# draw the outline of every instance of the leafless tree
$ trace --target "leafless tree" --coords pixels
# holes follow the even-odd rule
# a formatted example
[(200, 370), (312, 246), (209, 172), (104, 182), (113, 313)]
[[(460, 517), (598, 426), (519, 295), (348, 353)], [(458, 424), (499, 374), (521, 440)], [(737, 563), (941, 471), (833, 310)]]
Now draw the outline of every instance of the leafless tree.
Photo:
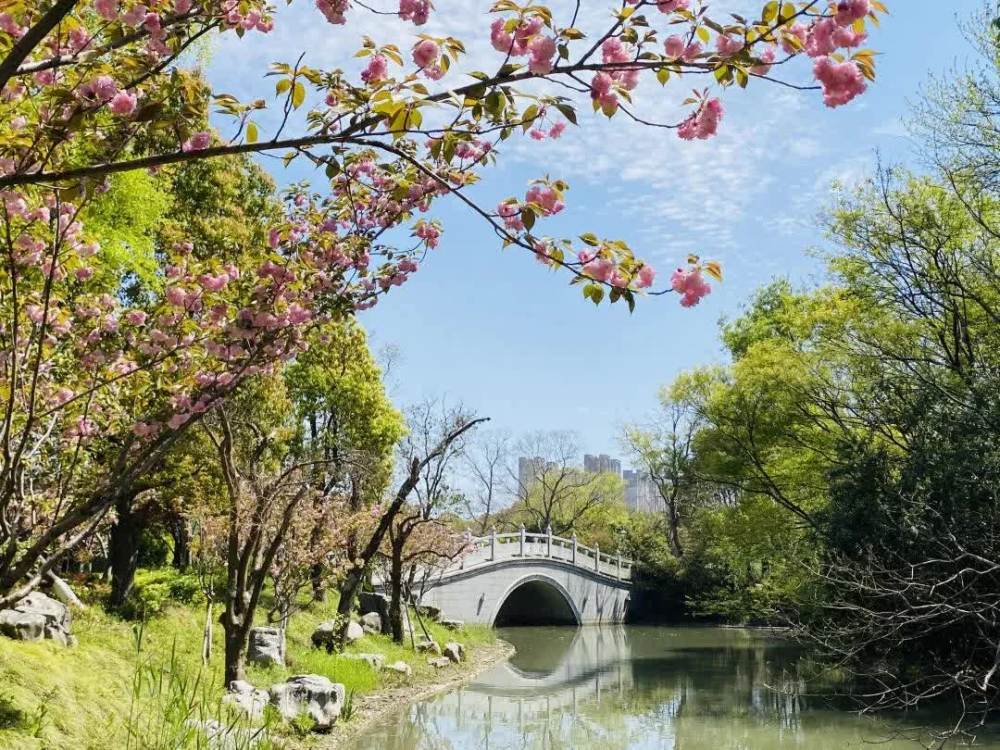
[(483, 536), (489, 531), (498, 503), (511, 493), (509, 475), (506, 469), (510, 459), (511, 439), (509, 433), (502, 431), (487, 431), (473, 437), (464, 451), (464, 466), (471, 485), (470, 491), (464, 494), (466, 515), (475, 521), (478, 535)]

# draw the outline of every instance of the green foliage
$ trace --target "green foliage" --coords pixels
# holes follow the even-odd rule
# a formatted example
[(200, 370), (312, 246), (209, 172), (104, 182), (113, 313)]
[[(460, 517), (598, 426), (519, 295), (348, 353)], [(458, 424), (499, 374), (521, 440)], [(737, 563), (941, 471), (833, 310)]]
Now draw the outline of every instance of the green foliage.
[(160, 568), (151, 570), (141, 570), (136, 574), (133, 588), (122, 612), (123, 616), (133, 619), (147, 619), (162, 613), (165, 607), (172, 604), (201, 604), (204, 600), (200, 579), (193, 573), (180, 573), (172, 568)]

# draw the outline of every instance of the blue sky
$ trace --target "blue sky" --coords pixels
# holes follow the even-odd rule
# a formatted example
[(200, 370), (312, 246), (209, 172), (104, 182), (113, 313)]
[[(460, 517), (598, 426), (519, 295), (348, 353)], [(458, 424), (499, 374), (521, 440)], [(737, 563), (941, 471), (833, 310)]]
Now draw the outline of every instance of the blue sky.
[[(361, 318), (378, 346), (392, 345), (400, 353), (392, 369), (393, 396), (400, 405), (428, 396), (447, 396), (515, 434), (548, 429), (575, 430), (585, 451), (619, 453), (618, 436), (623, 422), (643, 420), (656, 408), (656, 390), (686, 368), (724, 360), (716, 339), (719, 318), (737, 314), (755, 288), (782, 274), (801, 284), (822, 279), (822, 265), (807, 252), (824, 245), (816, 217), (829, 200), (832, 182), (854, 183), (871, 170), (877, 154), (890, 163), (914, 158), (905, 130), (908, 109), (927, 77), (967, 63), (973, 56), (956, 23), (978, 7), (978, 0), (891, 0), (889, 16), (867, 45), (880, 51), (878, 81), (863, 98), (844, 108), (828, 110), (816, 92), (794, 92), (761, 82), (723, 94), (727, 112), (719, 136), (710, 142), (682, 143), (673, 132), (586, 118), (557, 142), (539, 144), (528, 140), (507, 146), (498, 167), (489, 171), (474, 195), (487, 205), (524, 192), (529, 179), (548, 174), (571, 183), (566, 210), (544, 226), (554, 237), (589, 232), (624, 239), (665, 276), (690, 252), (723, 261), (727, 278), (697, 309), (681, 309), (676, 296), (643, 299), (633, 315), (618, 306), (596, 308), (565, 282), (522, 253), (502, 250), (484, 224), (456, 202), (442, 203), (434, 213), (445, 222), (445, 237), (414, 278)], [(310, 3), (300, 2), (281, 12), (273, 36), (217, 42), (207, 69), (215, 89), (247, 98), (268, 95), (273, 84), (260, 78), (271, 60), (293, 61), (304, 51), (307, 65), (356, 68), (352, 55), (362, 32), (383, 41), (406, 39), (413, 29), (354, 9), (348, 26), (329, 27)], [(488, 1), (439, 0), (427, 33), (452, 33), (469, 43), (472, 63), (486, 66), (491, 54), (481, 43), (489, 25)], [(639, 93), (646, 112), (680, 120), (680, 103), (694, 85), (683, 81), (666, 87), (645, 83)], [(722, 0), (711, 4), (719, 10), (750, 12), (760, 1)], [(279, 183), (311, 176), (293, 167), (287, 172), (266, 162)], [(611, 3), (584, 0), (587, 15), (599, 20)], [(809, 71), (802, 61), (790, 77), (805, 83)]]

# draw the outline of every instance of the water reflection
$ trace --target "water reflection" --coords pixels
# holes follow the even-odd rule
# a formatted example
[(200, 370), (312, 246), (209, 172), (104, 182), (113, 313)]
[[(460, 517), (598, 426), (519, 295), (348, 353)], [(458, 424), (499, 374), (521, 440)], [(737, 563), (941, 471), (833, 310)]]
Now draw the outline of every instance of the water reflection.
[[(783, 750), (787, 748), (834, 750), (865, 747), (872, 741), (883, 741), (891, 730), (885, 726), (830, 708), (822, 699), (806, 698), (794, 668), (801, 655), (785, 642), (748, 631), (710, 628), (616, 628), (531, 628), (502, 631), (500, 635), (517, 646), (516, 656), (463, 688), (413, 706), (360, 739), (354, 749), (405, 750), (582, 750)], [(898, 738), (878, 745), (887, 750), (912, 750), (916, 745)], [(1000, 750), (1000, 744), (987, 742), (975, 746)]]

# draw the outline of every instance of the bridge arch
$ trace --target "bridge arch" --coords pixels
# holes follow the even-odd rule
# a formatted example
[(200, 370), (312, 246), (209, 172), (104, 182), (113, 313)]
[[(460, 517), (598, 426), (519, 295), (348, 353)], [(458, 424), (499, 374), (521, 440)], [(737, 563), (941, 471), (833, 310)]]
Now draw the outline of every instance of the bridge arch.
[(523, 576), (510, 585), (501, 597), (489, 621), (491, 625), (496, 627), (530, 625), (582, 625), (583, 617), (572, 595), (560, 582), (547, 575), (537, 573)]

